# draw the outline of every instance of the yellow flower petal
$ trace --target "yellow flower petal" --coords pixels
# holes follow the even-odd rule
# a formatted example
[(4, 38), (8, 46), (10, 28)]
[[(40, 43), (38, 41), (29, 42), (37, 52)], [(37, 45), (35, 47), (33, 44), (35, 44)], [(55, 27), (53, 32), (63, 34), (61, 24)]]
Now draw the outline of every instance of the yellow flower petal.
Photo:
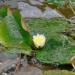
[(42, 34), (36, 34), (38, 35), (34, 35), (33, 38), (34, 45), (38, 48), (39, 47), (43, 47), (45, 44), (46, 39), (44, 35)]

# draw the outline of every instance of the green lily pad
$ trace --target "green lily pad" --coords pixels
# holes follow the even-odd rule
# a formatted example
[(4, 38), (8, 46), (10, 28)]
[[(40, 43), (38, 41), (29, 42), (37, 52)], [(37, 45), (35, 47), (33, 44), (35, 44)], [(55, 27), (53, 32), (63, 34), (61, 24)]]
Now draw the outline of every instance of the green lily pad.
[(21, 21), (21, 17), (20, 13), (17, 9), (13, 11), (13, 14), (12, 14), (15, 20), (18, 24), (20, 29), (21, 35), (22, 35), (24, 40), (26, 43), (26, 44), (31, 45), (32, 39), (32, 38), (29, 33), (30, 32), (25, 31), (22, 27)]
[(75, 75), (75, 73), (73, 72), (68, 71), (64, 70), (48, 70), (50, 71), (45, 71), (43, 75)]
[(60, 32), (65, 32), (66, 30), (70, 25), (69, 23), (64, 20), (60, 19), (50, 19), (52, 20), (46, 19), (30, 19), (27, 24), (28, 24), (31, 34), (34, 35), (38, 33), (40, 34), (44, 34), (46, 38), (46, 42), (45, 46), (41, 49), (37, 50), (36, 48), (36, 57), (40, 62), (47, 63), (62, 63), (60, 64), (69, 63), (70, 62), (70, 58), (75, 55), (75, 47), (71, 46), (69, 42), (68, 36), (66, 36)]
[[(6, 47), (10, 50), (12, 51), (14, 47), (16, 51), (18, 48), (18, 54), (20, 52), (25, 53), (29, 55), (30, 55), (32, 50), (29, 45), (28, 43), (31, 42), (28, 40), (31, 40), (27, 37), (30, 37), (29, 33), (24, 30), (23, 29), (20, 23), (20, 26), (12, 15), (8, 14), (8, 15), (4, 17), (6, 18), (1, 19), (0, 22), (0, 43)], [(21, 34), (24, 33), (24, 35)], [(22, 33), (22, 31), (23, 31), (23, 32)]]

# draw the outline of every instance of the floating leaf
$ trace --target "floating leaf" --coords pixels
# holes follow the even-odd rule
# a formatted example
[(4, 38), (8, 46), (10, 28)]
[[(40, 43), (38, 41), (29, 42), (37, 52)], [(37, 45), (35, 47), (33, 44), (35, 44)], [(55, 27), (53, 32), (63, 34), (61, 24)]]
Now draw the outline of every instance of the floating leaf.
[(47, 40), (46, 41), (46, 45), (41, 49), (37, 50), (36, 54), (36, 58), (40, 61), (44, 63), (61, 63), (61, 64), (65, 63), (69, 63), (70, 62), (70, 58), (74, 55), (75, 55), (75, 47), (71, 46), (69, 42), (68, 36), (67, 36), (61, 33), (63, 32), (67, 31), (65, 30), (71, 25), (64, 20), (60, 19), (61, 20), (57, 19), (51, 19), (53, 20), (44, 19), (31, 19), (28, 21), (28, 25), (31, 33), (33, 35), (38, 33), (43, 34), (45, 35)]
[[(28, 54), (28, 56), (31, 52), (32, 51), (28, 43), (29, 41), (28, 37), (30, 37), (29, 33), (22, 29), (24, 28), (21, 27), (21, 23), (20, 26), (15, 19), (11, 14), (8, 14), (6, 17), (1, 20), (0, 21), (0, 43), (6, 47), (10, 49), (16, 48), (14, 49), (17, 50), (18, 48), (18, 52), (22, 52)], [(24, 36), (21, 34), (24, 33)]]
[(25, 36), (23, 38), (28, 45), (31, 45), (31, 41), (32, 43), (31, 39), (32, 39), (29, 33), (30, 32), (25, 31), (22, 26), (21, 20), (21, 16), (19, 11), (18, 10), (14, 10), (13, 12), (13, 16), (17, 23), (18, 23), (20, 30), (20, 31), (22, 35), (23, 36)]
[(43, 75), (75, 75), (75, 73), (74, 72), (70, 72), (65, 70), (48, 70), (50, 71), (45, 71)]

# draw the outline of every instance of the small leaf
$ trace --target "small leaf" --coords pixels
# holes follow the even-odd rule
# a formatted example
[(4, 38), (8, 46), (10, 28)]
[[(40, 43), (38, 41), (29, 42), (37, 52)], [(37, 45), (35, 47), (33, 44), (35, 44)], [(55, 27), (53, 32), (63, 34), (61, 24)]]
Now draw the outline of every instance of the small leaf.
[(5, 6), (1, 7), (0, 8), (0, 15), (1, 17), (5, 17), (7, 14), (7, 7)]

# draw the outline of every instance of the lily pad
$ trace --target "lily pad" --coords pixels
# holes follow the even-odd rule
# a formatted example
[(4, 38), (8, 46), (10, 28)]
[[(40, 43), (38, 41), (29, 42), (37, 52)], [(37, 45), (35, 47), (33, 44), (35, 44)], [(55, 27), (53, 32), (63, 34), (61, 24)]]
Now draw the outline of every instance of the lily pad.
[(46, 37), (46, 42), (45, 46), (41, 49), (37, 50), (36, 48), (36, 57), (40, 62), (47, 63), (62, 63), (60, 64), (69, 63), (70, 62), (70, 58), (74, 55), (75, 55), (75, 47), (71, 46), (69, 42), (68, 36), (66, 36), (63, 34), (61, 33), (63, 32), (67, 31), (65, 30), (71, 25), (69, 23), (64, 20), (60, 19), (50, 19), (52, 20), (48, 19), (30, 19), (28, 22), (28, 24), (30, 31), (33, 37), (33, 35), (39, 33), (40, 34), (44, 34)]
[(26, 44), (31, 45), (32, 39), (31, 34), (30, 36), (29, 32), (25, 31), (22, 26), (21, 20), (21, 16), (19, 11), (17, 9), (13, 11), (13, 14), (12, 14), (15, 20), (18, 24), (20, 29), (21, 35), (22, 35), (24, 40), (26, 43)]
[(75, 75), (75, 73), (74, 72), (70, 72), (65, 70), (48, 70), (50, 71), (45, 71), (43, 75)]
[[(29, 33), (24, 30), (23, 29), (21, 24), (20, 24), (15, 20), (18, 20), (14, 18), (13, 15), (9, 14), (6, 16), (4, 17), (6, 18), (1, 19), (0, 22), (0, 43), (6, 47), (11, 50), (13, 50), (14, 47), (16, 51), (18, 48), (18, 53), (21, 52), (25, 53), (26, 50), (26, 54), (30, 55), (28, 54), (30, 54), (32, 50), (29, 45), (28, 42), (30, 42), (28, 37), (30, 37)], [(22, 34), (23, 32), (24, 34), (25, 35)], [(17, 16), (17, 18), (18, 18), (18, 17)]]

